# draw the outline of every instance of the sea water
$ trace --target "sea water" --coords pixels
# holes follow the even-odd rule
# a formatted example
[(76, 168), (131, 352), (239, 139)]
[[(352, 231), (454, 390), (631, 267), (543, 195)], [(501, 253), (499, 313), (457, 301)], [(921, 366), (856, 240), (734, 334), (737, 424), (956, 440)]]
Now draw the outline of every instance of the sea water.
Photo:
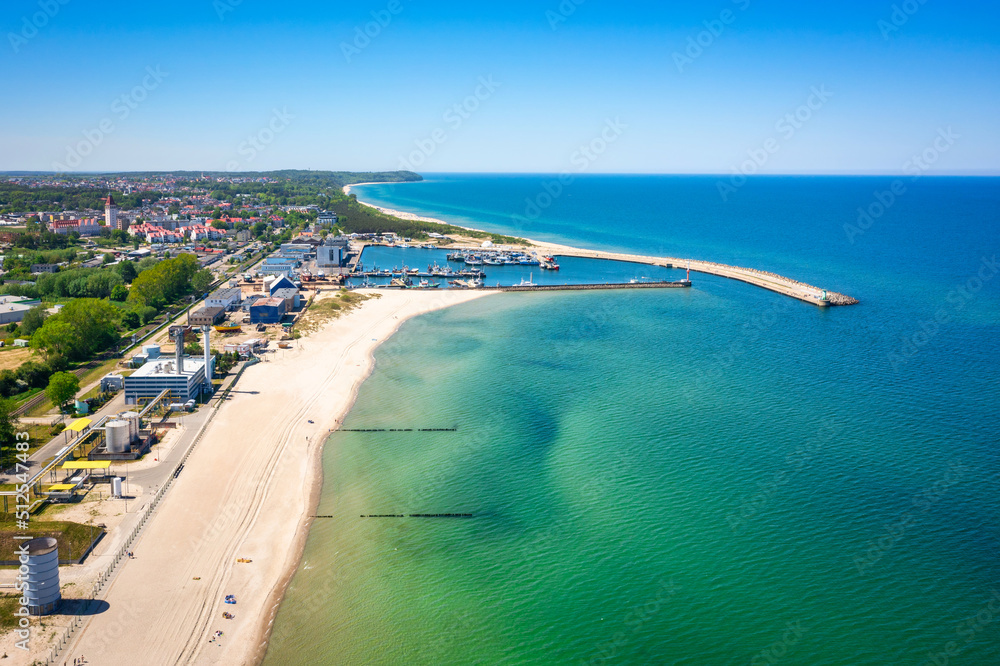
[[(992, 179), (907, 179), (906, 192), (862, 230), (857, 218), (892, 185), (892, 178), (758, 178), (723, 202), (713, 178), (595, 177), (578, 179), (523, 229), (514, 221), (549, 179), (543, 176), (434, 176), (424, 183), (360, 188), (361, 199), (493, 230), (596, 248), (687, 256), (761, 268), (858, 297), (861, 305), (823, 310), (743, 283), (695, 274), (692, 290), (499, 294), (407, 322), (376, 354), (376, 368), (343, 426), (348, 430), (332, 435), (325, 450), (322, 500), (306, 551), (277, 617), (266, 664), (1000, 664), (1000, 457), (997, 450), (1000, 284), (994, 259), (1000, 239), (1000, 186)], [(472, 517), (422, 518), (411, 514), (468, 514)]]

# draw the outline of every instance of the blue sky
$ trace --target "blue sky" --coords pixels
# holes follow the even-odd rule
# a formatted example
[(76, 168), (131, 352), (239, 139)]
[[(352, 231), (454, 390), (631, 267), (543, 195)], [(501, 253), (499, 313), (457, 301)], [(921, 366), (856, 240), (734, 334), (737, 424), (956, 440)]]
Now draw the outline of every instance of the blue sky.
[(957, 1), (802, 3), (747, 0), (684, 3), (683, 7), (587, 0), (487, 3), (380, 0), (349, 3), (210, 0), (145, 3), (79, 0), (8, 0), (0, 12), (3, 102), (0, 106), (0, 170), (277, 169), (388, 170), (408, 166), (423, 172), (764, 173), (901, 173), (913, 156), (926, 156), (926, 174), (1000, 173), (1000, 40), (996, 32), (1000, 11), (995, 4)]

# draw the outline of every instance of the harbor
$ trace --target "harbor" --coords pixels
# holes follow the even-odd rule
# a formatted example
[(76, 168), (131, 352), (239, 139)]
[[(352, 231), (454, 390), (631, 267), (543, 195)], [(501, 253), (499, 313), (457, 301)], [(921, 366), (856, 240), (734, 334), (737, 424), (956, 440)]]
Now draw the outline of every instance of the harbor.
[(668, 287), (687, 287), (691, 284), (686, 271), (679, 268), (646, 265), (627, 261), (599, 261), (585, 257), (558, 256), (542, 252), (505, 248), (449, 248), (372, 245), (365, 245), (359, 253), (354, 271), (345, 275), (345, 286), (353, 288), (400, 289), (481, 289), (511, 291), (537, 291)]
[(690, 287), (692, 272), (736, 280), (772, 291), (821, 308), (858, 304), (858, 299), (766, 271), (699, 260), (602, 252), (549, 244), (536, 243), (530, 247), (495, 247), (489, 242), (480, 247), (450, 245), (447, 249), (431, 244), (413, 245), (403, 242), (391, 245), (361, 243), (344, 276), (344, 285), (350, 288), (405, 289), (493, 289), (516, 291)]

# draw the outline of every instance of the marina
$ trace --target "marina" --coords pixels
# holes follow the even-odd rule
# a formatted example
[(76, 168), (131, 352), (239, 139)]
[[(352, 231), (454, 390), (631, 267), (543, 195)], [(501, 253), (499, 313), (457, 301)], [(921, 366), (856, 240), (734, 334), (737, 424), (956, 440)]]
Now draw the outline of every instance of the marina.
[(640, 288), (652, 286), (691, 286), (685, 269), (655, 266), (628, 261), (607, 261), (586, 257), (557, 256), (543, 253), (494, 248), (454, 250), (375, 245), (367, 245), (360, 254), (356, 270), (345, 276), (345, 286), (353, 288), (404, 289), (482, 289), (516, 291), (578, 289)]

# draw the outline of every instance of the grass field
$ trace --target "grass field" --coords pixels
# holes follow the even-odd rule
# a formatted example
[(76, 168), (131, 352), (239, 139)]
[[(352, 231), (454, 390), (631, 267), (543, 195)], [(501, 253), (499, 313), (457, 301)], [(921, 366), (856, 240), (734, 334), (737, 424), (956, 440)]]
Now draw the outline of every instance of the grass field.
[(0, 370), (10, 369), (15, 370), (26, 361), (31, 359), (33, 352), (31, 349), (18, 347), (4, 347), (0, 349)]

